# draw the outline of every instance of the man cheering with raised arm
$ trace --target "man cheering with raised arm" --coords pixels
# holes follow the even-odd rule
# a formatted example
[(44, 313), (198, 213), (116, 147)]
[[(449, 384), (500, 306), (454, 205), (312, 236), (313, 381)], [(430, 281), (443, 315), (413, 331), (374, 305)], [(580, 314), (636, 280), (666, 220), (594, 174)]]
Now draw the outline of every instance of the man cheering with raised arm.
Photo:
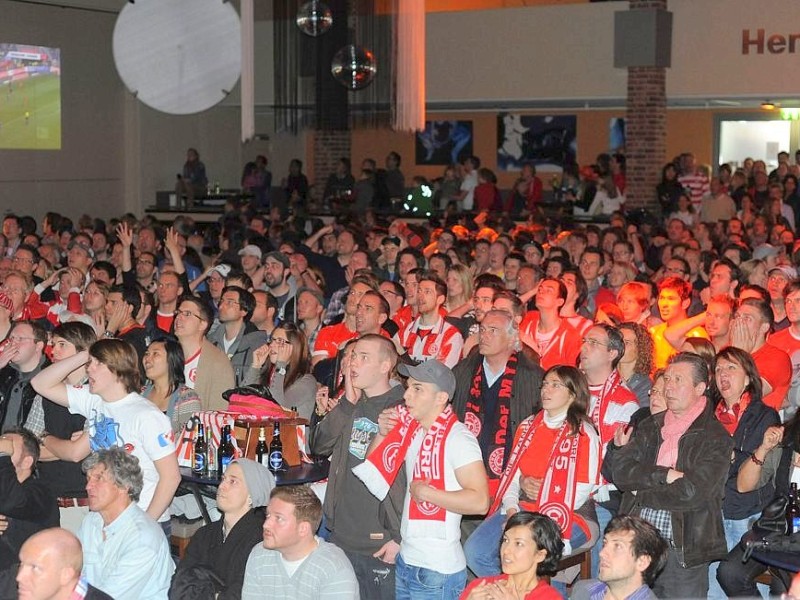
[(368, 460), (352, 470), (378, 498), (384, 499), (404, 463), (408, 483), (402, 517), (400, 553), (397, 558), (396, 575), (396, 596), (398, 600), (427, 597), (453, 598), (459, 596), (466, 583), (466, 560), (460, 541), (460, 516), (467, 514), (486, 514), (491, 500), (479, 445), (475, 438), (457, 418), (449, 402), (455, 390), (455, 378), (451, 370), (435, 358), (415, 366), (400, 364), (399, 373), (408, 377), (404, 406), (384, 411), (379, 418), (380, 434), (373, 442)]

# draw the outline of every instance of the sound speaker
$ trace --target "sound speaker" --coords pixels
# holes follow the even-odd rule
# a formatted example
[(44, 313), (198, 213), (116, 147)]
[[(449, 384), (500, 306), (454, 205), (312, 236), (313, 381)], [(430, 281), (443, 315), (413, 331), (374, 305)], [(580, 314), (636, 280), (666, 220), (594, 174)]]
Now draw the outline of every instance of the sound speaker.
[(673, 16), (671, 12), (659, 9), (637, 9), (615, 12), (614, 58), (614, 68), (641, 67), (671, 67), (671, 45)]

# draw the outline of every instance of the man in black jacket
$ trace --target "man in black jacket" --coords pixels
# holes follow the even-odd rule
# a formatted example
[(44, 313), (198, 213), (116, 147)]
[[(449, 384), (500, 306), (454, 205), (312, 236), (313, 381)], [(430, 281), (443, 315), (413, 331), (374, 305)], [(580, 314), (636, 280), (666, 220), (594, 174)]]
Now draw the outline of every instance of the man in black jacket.
[(81, 542), (71, 533), (64, 529), (52, 528), (40, 532), (28, 539), (22, 547), (19, 554), (19, 569), (16, 578), (19, 589), (19, 598), (33, 600), (82, 598), (86, 600), (112, 600), (110, 596), (88, 584), (81, 576), (83, 562)]
[(0, 431), (13, 427), (27, 426), (36, 435), (41, 434), (44, 429), (44, 416), (42, 410), (41, 400), (31, 386), (30, 381), (41, 369), (47, 360), (44, 354), (44, 348), (47, 342), (47, 334), (43, 327), (31, 321), (19, 321), (14, 324), (7, 340), (7, 344), (0, 356)]
[(516, 429), (523, 420), (540, 409), (540, 389), (543, 376), (542, 369), (517, 350), (519, 343), (518, 332), (512, 316), (507, 312), (495, 309), (487, 312), (480, 324), (478, 350), (458, 363), (453, 370), (456, 380), (456, 388), (452, 403), (457, 415), (478, 439), (489, 479), (490, 494), (494, 495), (511, 450)]
[(699, 355), (680, 353), (670, 359), (664, 378), (667, 410), (647, 418), (639, 425), (637, 434), (616, 453), (612, 479), (624, 494), (619, 513), (639, 516), (652, 523), (670, 543), (666, 567), (656, 580), (653, 590), (658, 598), (703, 598), (707, 596), (709, 563), (723, 558), (727, 553), (722, 517), (722, 497), (733, 445), (732, 438), (714, 416), (713, 409), (706, 397), (709, 378), (708, 365)]
[(39, 442), (29, 431), (22, 429), (9, 429), (0, 438), (0, 513), (6, 517), (9, 523), (7, 528), (3, 533), (0, 545), (0, 570), (5, 570), (16, 563), (18, 554), (24, 542), (33, 534), (43, 529), (58, 526), (59, 516), (55, 493), (45, 484), (33, 476), (34, 471), (39, 455)]

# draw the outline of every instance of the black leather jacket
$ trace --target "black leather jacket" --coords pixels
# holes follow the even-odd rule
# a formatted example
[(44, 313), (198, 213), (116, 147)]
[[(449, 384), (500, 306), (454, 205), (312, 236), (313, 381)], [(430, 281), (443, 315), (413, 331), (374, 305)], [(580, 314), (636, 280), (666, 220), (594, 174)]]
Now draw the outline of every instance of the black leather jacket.
[(663, 441), (661, 434), (665, 413), (660, 413), (644, 419), (630, 442), (616, 453), (613, 466), (613, 481), (624, 494), (619, 513), (638, 515), (642, 507), (671, 511), (672, 519), (673, 541), (680, 563), (687, 568), (724, 558), (728, 552), (723, 528), (722, 501), (731, 460), (733, 440), (722, 425), (715, 419), (710, 401), (707, 408), (690, 426), (679, 442), (679, 451), (675, 469), (684, 473), (683, 477), (670, 484), (666, 480), (669, 468), (656, 465), (658, 453)]

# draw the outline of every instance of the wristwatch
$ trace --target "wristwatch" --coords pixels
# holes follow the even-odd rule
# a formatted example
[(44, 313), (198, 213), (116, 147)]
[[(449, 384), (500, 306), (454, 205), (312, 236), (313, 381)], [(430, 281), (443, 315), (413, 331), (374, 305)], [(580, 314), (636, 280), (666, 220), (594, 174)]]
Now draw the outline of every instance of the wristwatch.
[(45, 438), (50, 435), (52, 434), (48, 433), (50, 432), (44, 431), (42, 433), (38, 435), (38, 441), (40, 446), (44, 446), (45, 444)]
[(105, 330), (102, 335), (102, 337), (109, 339), (115, 337), (113, 333), (111, 331)]

